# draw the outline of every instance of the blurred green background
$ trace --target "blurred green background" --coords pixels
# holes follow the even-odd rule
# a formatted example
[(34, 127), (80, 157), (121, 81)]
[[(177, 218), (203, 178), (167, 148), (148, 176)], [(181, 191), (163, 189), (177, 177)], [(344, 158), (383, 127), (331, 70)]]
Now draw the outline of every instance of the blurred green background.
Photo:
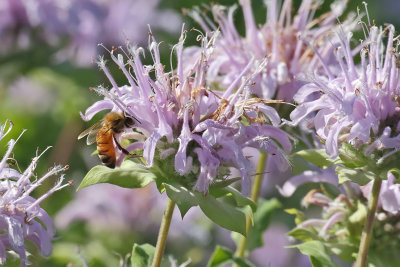
[[(101, 118), (97, 116), (89, 123), (81, 121), (79, 113), (101, 98), (88, 88), (108, 83), (103, 73), (94, 64), (82, 65), (71, 59), (55, 60), (57, 53), (68, 45), (68, 41), (61, 41), (54, 44), (43, 39), (40, 35), (42, 24), (25, 30), (31, 30), (29, 46), (22, 48), (12, 46), (1, 50), (0, 57), (0, 122), (4, 123), (5, 119), (12, 120), (15, 126), (10, 135), (16, 139), (23, 129), (28, 130), (19, 141), (14, 150), (14, 155), (22, 171), (28, 166), (38, 147), (41, 151), (48, 146), (53, 146), (39, 161), (37, 173), (41, 174), (55, 164), (68, 164), (70, 168), (66, 174), (68, 180), (75, 181), (72, 186), (58, 192), (43, 202), (42, 206), (53, 217), (74, 198), (76, 188), (87, 171), (95, 165), (100, 163), (96, 155), (90, 155), (96, 149), (95, 145), (87, 147), (84, 140), (76, 140), (79, 133)], [(157, 226), (150, 232), (140, 232), (132, 226), (131, 230), (95, 229), (85, 222), (73, 222), (68, 228), (60, 229), (54, 242), (54, 254), (48, 259), (39, 256), (29, 257), (34, 266), (82, 266), (81, 256), (87, 259), (89, 266), (119, 266), (120, 256), (125, 257), (131, 250), (133, 242), (155, 244), (157, 231)], [(190, 241), (182, 241), (167, 245), (167, 252), (172, 253), (181, 263), (190, 256), (193, 262), (192, 266), (203, 266), (218, 239), (223, 240), (229, 239), (229, 233), (217, 234), (214, 226), (206, 218), (197, 218), (193, 220), (205, 231), (211, 233), (208, 240), (201, 244), (197, 243), (195, 238)], [(164, 41), (162, 48), (162, 61), (168, 65), (170, 44), (176, 43), (179, 37), (181, 23), (185, 22), (186, 29), (199, 28), (190, 18), (181, 15), (183, 8), (189, 9), (196, 5), (208, 4), (212, 1), (185, 0), (187, 1), (165, 0), (158, 5), (159, 12), (173, 10), (180, 19), (170, 20), (177, 25), (168, 25), (175, 29), (169, 32), (156, 27), (152, 29), (157, 41)], [(375, 20), (377, 24), (388, 23), (399, 23), (399, 17), (394, 10), (399, 10), (397, 1), (369, 1), (369, 10), (370, 18)], [(254, 12), (258, 23), (264, 23), (266, 10), (262, 0), (252, 1)], [(298, 207), (300, 192), (290, 199), (282, 200), (286, 207)], [(241, 9), (235, 12), (235, 22), (242, 33), (245, 31)], [(293, 227), (290, 217), (278, 212), (275, 220)], [(356, 11), (357, 6), (364, 10), (362, 1), (350, 1), (348, 11)], [(55, 182), (50, 180), (34, 193), (39, 195)], [(125, 82), (117, 69), (112, 69), (114, 76), (122, 86)], [(187, 45), (195, 45), (195, 33), (189, 35)], [(2, 38), (7, 34), (16, 34), (20, 27), (16, 24), (13, 32), (2, 32)], [(18, 260), (8, 260), (6, 266), (18, 266)], [(3, 140), (0, 146), (0, 153), (4, 154), (7, 142)], [(324, 7), (320, 12), (327, 12), (331, 1), (325, 1)], [(146, 27), (146, 23), (154, 24), (142, 17), (140, 27)], [(225, 5), (231, 5), (237, 2), (225, 0), (218, 3)], [(145, 33), (140, 43), (146, 45), (148, 37)], [(137, 18), (133, 17), (125, 24), (134, 23)], [(276, 192), (264, 197), (278, 196)], [(121, 28), (114, 28), (116, 32), (125, 30)], [(142, 215), (142, 220), (146, 220), (147, 213)], [(106, 54), (104, 50), (98, 49), (99, 53)], [(296, 7), (301, 1), (293, 1)], [(152, 194), (150, 189), (146, 194)]]

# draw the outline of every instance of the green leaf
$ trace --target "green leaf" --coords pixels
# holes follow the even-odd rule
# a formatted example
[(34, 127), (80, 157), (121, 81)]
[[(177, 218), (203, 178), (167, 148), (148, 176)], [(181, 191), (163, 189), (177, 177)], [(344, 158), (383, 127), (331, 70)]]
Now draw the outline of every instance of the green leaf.
[(351, 181), (360, 185), (364, 185), (374, 179), (375, 175), (373, 172), (368, 171), (361, 169), (353, 169), (341, 166), (337, 166), (335, 170), (338, 176), (339, 185), (345, 183), (343, 182)]
[(228, 186), (235, 182), (240, 181), (241, 179), (241, 177), (236, 177), (234, 178), (226, 179), (224, 180), (215, 182), (210, 185), (210, 189), (215, 188), (223, 188)]
[(228, 187), (220, 188), (210, 188), (209, 193), (215, 197), (215, 198), (219, 198), (223, 196), (225, 196), (232, 197), (236, 203), (238, 207), (245, 207), (246, 205), (250, 206), (253, 211), (254, 211), (258, 208), (257, 207), (256, 203), (249, 198), (246, 197), (240, 192), (234, 188), (230, 186), (226, 186)]
[(308, 241), (316, 240), (320, 239), (318, 236), (318, 235), (315, 230), (302, 228), (296, 228), (294, 229), (288, 233), (286, 234), (293, 237), (299, 240), (307, 242)]
[(307, 219), (306, 218), (306, 217), (303, 212), (300, 211), (294, 208), (290, 208), (292, 209), (285, 209), (284, 211), (289, 214), (296, 215), (295, 220), (296, 225), (298, 225)]
[[(134, 244), (133, 246), (131, 258), (131, 266), (140, 267), (147, 267), (151, 266), (154, 257), (155, 251), (155, 247), (149, 244), (141, 244), (143, 245)], [(161, 262), (161, 267), (166, 267), (170, 266), (170, 265), (169, 261), (165, 258), (163, 258)]]
[(355, 148), (351, 145), (347, 143), (343, 143), (339, 151), (339, 156), (345, 166), (351, 168), (355, 168), (362, 167), (368, 165), (368, 163), (369, 159), (365, 156), (362, 150), (363, 149), (357, 149)]
[(109, 168), (105, 166), (96, 166), (91, 169), (86, 175), (79, 186), (77, 190), (81, 189), (88, 186), (100, 183), (108, 183), (116, 185), (127, 188), (140, 188), (144, 187), (150, 183), (155, 181), (156, 177), (153, 173), (144, 167), (132, 161), (127, 160), (122, 163), (121, 167), (117, 167), (114, 169)]
[(207, 265), (207, 267), (217, 267), (222, 265), (225, 264), (233, 262), (239, 266), (240, 267), (255, 267), (255, 265), (244, 259), (236, 257), (232, 251), (227, 248), (221, 246), (217, 246), (214, 251)]
[(139, 244), (134, 244), (133, 246), (131, 258), (131, 265), (133, 266), (142, 267), (146, 267), (150, 266), (154, 257), (155, 249), (156, 248), (149, 244), (137, 245)]
[[(354, 261), (355, 259), (353, 256), (353, 254), (358, 252), (358, 244), (356, 245), (351, 243), (347, 241), (339, 241), (341, 242), (337, 242), (329, 243), (330, 242), (325, 243), (325, 246), (334, 254), (338, 256), (340, 260), (345, 261)], [(368, 257), (369, 259), (369, 254)]]
[(399, 180), (400, 178), (400, 170), (397, 168), (393, 168), (388, 171), (391, 173), (395, 176), (396, 180)]
[(222, 199), (217, 199), (210, 195), (205, 196), (200, 193), (196, 193), (200, 208), (207, 217), (217, 224), (226, 229), (240, 233), (245, 236), (246, 234), (246, 215), (251, 217), (252, 213), (251, 208), (247, 206), (243, 208), (239, 208), (232, 205), (233, 204), (223, 202)]
[(328, 254), (324, 246), (320, 241), (317, 241), (313, 240), (315, 241), (310, 241), (293, 246), (287, 247), (290, 248), (298, 248), (301, 252), (303, 254), (309, 256), (310, 260), (310, 261), (314, 267), (335, 267), (337, 266), (332, 260)]
[(306, 150), (302, 150), (294, 154), (300, 156), (304, 158), (308, 161), (321, 168), (326, 168), (331, 166), (336, 163), (334, 162), (329, 160), (330, 157), (326, 154), (325, 149), (310, 149)]
[(177, 205), (181, 213), (182, 219), (186, 213), (191, 207), (196, 206), (199, 204), (197, 199), (194, 193), (188, 190), (188, 189), (181, 185), (175, 184), (169, 184), (165, 183), (163, 184), (166, 190), (166, 193), (170, 199), (174, 201)]
[(367, 207), (359, 201), (357, 203), (357, 210), (349, 217), (349, 221), (354, 224), (358, 224), (362, 225), (364, 222), (367, 215)]
[(273, 211), (274, 211), (282, 206), (280, 202), (274, 198), (270, 200), (266, 200), (260, 199), (258, 205), (257, 210), (254, 215), (254, 225), (251, 230), (247, 238), (247, 250), (251, 251), (259, 247), (263, 247), (263, 233), (265, 232), (269, 225)]

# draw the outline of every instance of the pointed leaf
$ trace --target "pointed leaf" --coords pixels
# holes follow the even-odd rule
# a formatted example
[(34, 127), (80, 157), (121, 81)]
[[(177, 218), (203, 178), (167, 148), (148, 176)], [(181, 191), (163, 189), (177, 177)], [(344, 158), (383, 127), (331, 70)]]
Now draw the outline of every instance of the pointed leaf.
[(339, 185), (342, 184), (347, 181), (351, 181), (360, 185), (365, 185), (369, 182), (374, 179), (375, 175), (374, 173), (361, 169), (354, 169), (341, 166), (337, 166), (335, 170), (338, 176)]
[(86, 175), (79, 186), (77, 190), (81, 189), (88, 186), (100, 183), (108, 183), (127, 188), (140, 188), (144, 187), (150, 183), (155, 181), (156, 177), (151, 171), (139, 164), (135, 163), (132, 161), (127, 160), (122, 163), (121, 167), (117, 167), (114, 169), (109, 168), (105, 166), (96, 166), (91, 169)]
[(343, 143), (339, 152), (339, 156), (345, 166), (351, 168), (355, 168), (362, 167), (368, 165), (368, 163), (369, 159), (365, 156), (362, 150), (363, 149), (358, 149), (354, 148), (351, 144), (345, 143)]
[(227, 248), (219, 246), (217, 246), (214, 251), (207, 265), (207, 267), (217, 267), (223, 265), (225, 266), (228, 263), (234, 262), (237, 266), (242, 267), (255, 267), (255, 265), (244, 259), (236, 257), (232, 251)]
[(243, 194), (234, 188), (230, 186), (226, 186), (228, 187), (220, 188), (210, 188), (210, 189), (209, 193), (215, 197), (218, 198), (225, 196), (232, 197), (236, 203), (237, 207), (243, 207), (247, 205), (251, 207), (254, 212), (257, 208), (257, 207), (256, 203), (249, 198), (244, 196)]
[(175, 184), (167, 184), (165, 183), (163, 184), (166, 190), (166, 193), (170, 199), (174, 201), (177, 205), (181, 213), (182, 219), (186, 213), (191, 207), (196, 206), (198, 205), (198, 201), (194, 193), (188, 190), (188, 189), (181, 185)]
[(200, 193), (197, 193), (196, 196), (198, 200), (200, 208), (207, 217), (217, 224), (226, 229), (240, 233), (243, 235), (246, 235), (246, 216), (252, 216), (251, 208), (247, 206), (243, 208), (239, 208), (232, 205), (228, 203), (223, 202), (222, 199), (217, 199), (210, 195), (205, 196)]
[[(155, 247), (149, 244), (144, 244), (140, 245), (138, 244), (134, 244), (133, 246), (131, 258), (131, 266), (140, 267), (147, 267), (151, 266), (154, 256), (155, 251)], [(161, 267), (168, 267), (170, 266), (169, 261), (165, 258), (163, 258), (161, 262)]]
[(314, 267), (335, 267), (337, 266), (332, 260), (328, 254), (327, 251), (324, 246), (320, 241), (314, 241), (311, 241), (288, 247), (289, 248), (298, 248), (301, 252), (303, 254), (309, 256), (311, 262)]
[(299, 240), (304, 241), (309, 241), (316, 240), (320, 239), (318, 235), (315, 230), (302, 228), (294, 228), (294, 229), (290, 231), (287, 235), (291, 236)]

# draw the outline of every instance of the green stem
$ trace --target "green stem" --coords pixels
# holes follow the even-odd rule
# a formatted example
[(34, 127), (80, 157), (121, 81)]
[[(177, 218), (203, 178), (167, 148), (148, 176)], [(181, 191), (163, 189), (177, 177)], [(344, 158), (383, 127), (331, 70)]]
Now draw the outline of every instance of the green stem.
[(359, 250), (357, 257), (356, 262), (354, 266), (357, 267), (364, 267), (366, 264), (368, 250), (372, 234), (374, 220), (381, 186), (382, 182), (381, 178), (376, 178), (373, 183), (368, 202), (368, 211), (366, 221), (362, 232)]
[[(263, 152), (261, 152), (261, 153), (258, 164), (257, 171), (257, 175), (256, 175), (252, 186), (251, 195), (251, 199), (255, 202), (257, 203), (264, 175), (265, 167), (266, 163), (267, 153)], [(243, 236), (242, 236), (236, 251), (235, 254), (238, 257), (244, 257), (245, 252), (246, 248), (247, 238)], [(246, 237), (250, 231), (251, 227), (251, 219), (250, 217), (246, 217)]]
[(168, 198), (166, 209), (163, 216), (157, 240), (156, 249), (155, 247), (155, 252), (152, 264), (152, 267), (159, 267), (163, 256), (169, 229), (173, 213), (175, 207), (175, 203), (170, 199)]

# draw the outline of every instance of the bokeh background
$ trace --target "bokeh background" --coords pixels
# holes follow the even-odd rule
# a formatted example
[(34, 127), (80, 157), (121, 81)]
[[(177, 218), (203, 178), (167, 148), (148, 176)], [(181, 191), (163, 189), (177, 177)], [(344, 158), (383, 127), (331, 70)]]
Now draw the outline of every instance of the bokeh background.
[[(128, 41), (132, 44), (147, 46), (149, 24), (156, 39), (164, 42), (161, 46), (164, 63), (169, 64), (171, 44), (177, 43), (183, 22), (186, 29), (199, 28), (185, 13), (185, 9), (210, 4), (211, 1), (142, 0), (0, 0), (0, 123), (7, 119), (12, 120), (15, 126), (11, 134), (15, 139), (24, 128), (28, 130), (19, 141), (14, 151), (14, 156), (22, 170), (27, 166), (38, 148), (42, 150), (49, 146), (53, 147), (41, 159), (37, 170), (39, 174), (55, 164), (69, 164), (67, 178), (74, 181), (74, 185), (56, 193), (42, 204), (55, 220), (58, 230), (53, 255), (46, 259), (35, 254), (36, 249), (32, 246), (33, 256), (29, 258), (34, 266), (81, 266), (84, 260), (91, 266), (118, 266), (132, 248), (132, 243), (146, 243), (155, 244), (159, 224), (164, 205), (164, 196), (160, 196), (153, 186), (135, 190), (122, 189), (109, 185), (99, 185), (76, 192), (76, 188), (88, 170), (99, 163), (98, 157), (92, 154), (96, 148), (76, 139), (79, 133), (102, 117), (95, 117), (91, 123), (84, 123), (78, 114), (100, 97), (88, 88), (109, 83), (94, 63), (98, 55), (107, 54), (104, 48), (97, 46), (102, 43), (108, 48), (122, 46)], [(182, 220), (176, 209), (167, 245), (167, 254), (172, 254), (180, 263), (192, 258), (191, 266), (204, 266), (217, 243), (234, 248), (229, 233), (216, 226), (194, 209)], [(293, 225), (293, 218), (282, 211), (277, 211), (265, 236), (265, 247), (256, 250), (250, 257), (259, 266), (308, 266), (307, 259), (300, 257), (297, 251), (284, 249), (290, 242), (284, 235)], [(395, 0), (368, 1), (370, 18), (378, 24), (387, 23), (400, 24), (399, 12), (400, 2)], [(264, 198), (278, 197), (285, 208), (299, 207), (301, 192), (288, 199), (281, 198), (271, 181), (264, 180)], [(266, 10), (261, 0), (253, 0), (254, 12), (258, 23), (264, 23)], [(235, 24), (244, 33), (244, 25), (241, 10), (235, 12)], [(362, 1), (350, 1), (348, 10), (356, 11), (357, 6), (363, 9)], [(196, 32), (189, 33), (186, 45), (195, 45)], [(125, 82), (117, 69), (111, 70), (121, 85)], [(18, 260), (9, 259), (6, 266), (18, 266)], [(217, 1), (224, 5), (237, 4), (235, 0)], [(7, 145), (4, 141), (0, 146), (0, 153), (4, 153)], [(50, 181), (37, 190), (44, 190), (55, 181)], [(328, 10), (330, 1), (326, 1), (321, 13)], [(302, 1), (293, 1), (296, 7)], [(285, 181), (273, 181), (281, 185)]]

